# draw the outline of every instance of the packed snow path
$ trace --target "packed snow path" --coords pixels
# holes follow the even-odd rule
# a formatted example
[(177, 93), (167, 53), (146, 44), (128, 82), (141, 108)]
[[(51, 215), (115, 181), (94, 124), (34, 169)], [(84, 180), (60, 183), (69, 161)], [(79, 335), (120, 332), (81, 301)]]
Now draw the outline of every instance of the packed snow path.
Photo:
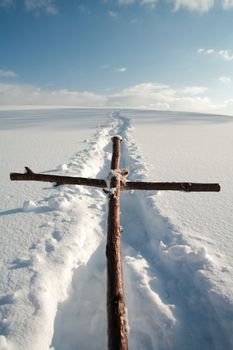
[[(0, 349), (34, 350), (47, 350), (50, 346), (56, 350), (107, 349), (106, 298), (106, 269), (105, 252), (107, 207), (106, 198), (101, 190), (74, 186), (63, 186), (53, 189), (45, 188), (46, 196), (38, 202), (25, 202), (21, 213), (32, 215), (43, 234), (30, 248), (27, 256), (16, 258), (11, 264), (8, 275), (9, 283), (16, 273), (19, 287), (21, 279), (28, 280), (23, 289), (15, 287), (14, 293), (2, 295), (0, 302), (2, 312)], [(160, 192), (126, 192), (122, 192), (121, 221), (123, 228), (123, 266), (129, 327), (129, 348), (139, 350), (166, 349), (231, 349), (233, 345), (232, 329), (233, 325), (233, 302), (219, 291), (209, 277), (216, 267), (204, 246), (193, 247), (170, 221), (161, 214), (156, 204)], [(134, 141), (134, 132), (129, 119), (115, 112), (86, 144), (86, 148), (72, 157), (69, 162), (57, 168), (57, 173), (79, 176), (105, 178), (109, 172), (112, 146), (110, 137), (118, 133), (123, 137), (121, 167), (128, 166), (130, 171), (129, 178), (133, 180), (146, 180), (147, 169)]]

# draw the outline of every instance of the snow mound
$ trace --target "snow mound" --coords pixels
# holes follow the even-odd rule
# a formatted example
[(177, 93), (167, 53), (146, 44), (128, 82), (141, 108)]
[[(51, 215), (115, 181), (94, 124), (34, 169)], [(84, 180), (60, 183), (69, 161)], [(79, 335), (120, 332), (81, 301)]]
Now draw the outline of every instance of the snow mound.
[(27, 201), (24, 201), (23, 206), (23, 211), (26, 212), (32, 211), (36, 208), (36, 204), (31, 200)]

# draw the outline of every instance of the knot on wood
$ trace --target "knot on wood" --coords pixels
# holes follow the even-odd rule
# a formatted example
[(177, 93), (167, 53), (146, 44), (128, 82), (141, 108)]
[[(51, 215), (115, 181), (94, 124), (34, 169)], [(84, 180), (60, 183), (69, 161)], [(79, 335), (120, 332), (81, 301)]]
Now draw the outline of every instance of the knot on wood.
[(126, 186), (126, 181), (127, 183), (126, 176), (127, 176), (129, 172), (128, 168), (124, 168), (122, 169), (114, 169), (110, 170), (109, 174), (106, 180), (105, 181), (107, 185), (107, 187), (103, 189), (104, 193), (110, 196), (114, 195), (115, 193), (116, 188), (115, 187), (111, 187), (111, 182), (113, 178), (119, 179), (121, 188), (125, 188)]
[(119, 303), (123, 298), (122, 294), (120, 293), (116, 294), (113, 296), (113, 303), (115, 304), (119, 304)]
[(182, 190), (185, 192), (191, 192), (192, 190), (192, 184), (190, 183), (181, 183)]
[(126, 178), (129, 172), (128, 168), (125, 168), (121, 169), (117, 169), (111, 170), (108, 176), (108, 181), (112, 182), (111, 181), (111, 179), (114, 177), (118, 179), (119, 180), (120, 180), (121, 187), (125, 187), (126, 185), (126, 180), (127, 182)]

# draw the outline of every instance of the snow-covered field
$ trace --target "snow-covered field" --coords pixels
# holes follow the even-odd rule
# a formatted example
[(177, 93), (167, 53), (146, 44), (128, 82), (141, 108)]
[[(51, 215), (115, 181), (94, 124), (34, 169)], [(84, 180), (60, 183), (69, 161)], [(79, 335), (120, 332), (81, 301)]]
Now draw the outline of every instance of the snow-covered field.
[(0, 291), (0, 350), (100, 350), (107, 348), (106, 323), (106, 275), (105, 252), (107, 200), (102, 190), (75, 186), (62, 186), (54, 188), (50, 183), (10, 182), (9, 173), (13, 171), (23, 172), (25, 164), (36, 172), (104, 178), (108, 175), (111, 157), (111, 136), (119, 134), (123, 137), (122, 148), (122, 167), (128, 166), (130, 171), (128, 179), (137, 180), (172, 181), (220, 182), (223, 190), (219, 193), (139, 192), (122, 193), (121, 208), (123, 265), (129, 328), (129, 348), (136, 350), (174, 350), (219, 349), (229, 350), (233, 348), (233, 149), (233, 117), (180, 113), (130, 110), (112, 111), (105, 109), (42, 110), (0, 111), (1, 182), (0, 193), (0, 250), (1, 268)]

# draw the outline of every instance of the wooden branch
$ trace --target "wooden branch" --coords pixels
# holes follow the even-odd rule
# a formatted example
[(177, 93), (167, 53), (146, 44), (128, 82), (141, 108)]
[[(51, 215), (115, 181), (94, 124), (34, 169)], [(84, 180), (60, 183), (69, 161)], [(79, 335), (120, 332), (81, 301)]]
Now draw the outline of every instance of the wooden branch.
[[(126, 190), (146, 190), (169, 191), (199, 192), (218, 192), (222, 189), (218, 183), (208, 183), (172, 182), (137, 182), (127, 181), (126, 184), (121, 186), (121, 189)], [(91, 186), (101, 188), (106, 188), (107, 186), (105, 180), (101, 179), (97, 179), (65, 176), (55, 175), (42, 174), (34, 173), (29, 167), (25, 167), (27, 173), (11, 173), (9, 178), (13, 181), (34, 181), (49, 182), (54, 183), (57, 185), (80, 185)], [(116, 169), (118, 169), (114, 167), (119, 165), (119, 152), (118, 148), (117, 143), (115, 144), (116, 150), (116, 159), (114, 159), (114, 164), (111, 165)]]
[(95, 179), (78, 177), (62, 176), (58, 175), (38, 174), (33, 172), (30, 168), (26, 167), (25, 166), (26, 172), (27, 173), (11, 173), (9, 178), (13, 181), (34, 181), (49, 182), (54, 183), (58, 186), (59, 185), (79, 185), (92, 186), (101, 188), (105, 188), (107, 185), (105, 181), (100, 179)]
[[(113, 175), (110, 183), (109, 202), (108, 225), (107, 244), (106, 248), (107, 266), (107, 307), (108, 329), (108, 350), (128, 350), (127, 327), (125, 309), (125, 305), (123, 285), (122, 267), (121, 258), (121, 239), (120, 216), (120, 196), (121, 188), (119, 176), (115, 176)], [(120, 139), (117, 137), (113, 137), (113, 149), (112, 162), (111, 164), (112, 170), (117, 170), (120, 162)]]
[(174, 191), (195, 192), (219, 192), (221, 189), (220, 185), (216, 183), (199, 183), (181, 182), (183, 183), (175, 182), (133, 182), (127, 181), (123, 189), (126, 190), (149, 190), (170, 191)]
[(120, 165), (120, 144), (122, 140), (123, 139), (119, 136), (114, 136), (112, 139), (113, 145), (113, 149), (111, 165), (111, 169), (113, 170), (115, 169), (119, 169)]

